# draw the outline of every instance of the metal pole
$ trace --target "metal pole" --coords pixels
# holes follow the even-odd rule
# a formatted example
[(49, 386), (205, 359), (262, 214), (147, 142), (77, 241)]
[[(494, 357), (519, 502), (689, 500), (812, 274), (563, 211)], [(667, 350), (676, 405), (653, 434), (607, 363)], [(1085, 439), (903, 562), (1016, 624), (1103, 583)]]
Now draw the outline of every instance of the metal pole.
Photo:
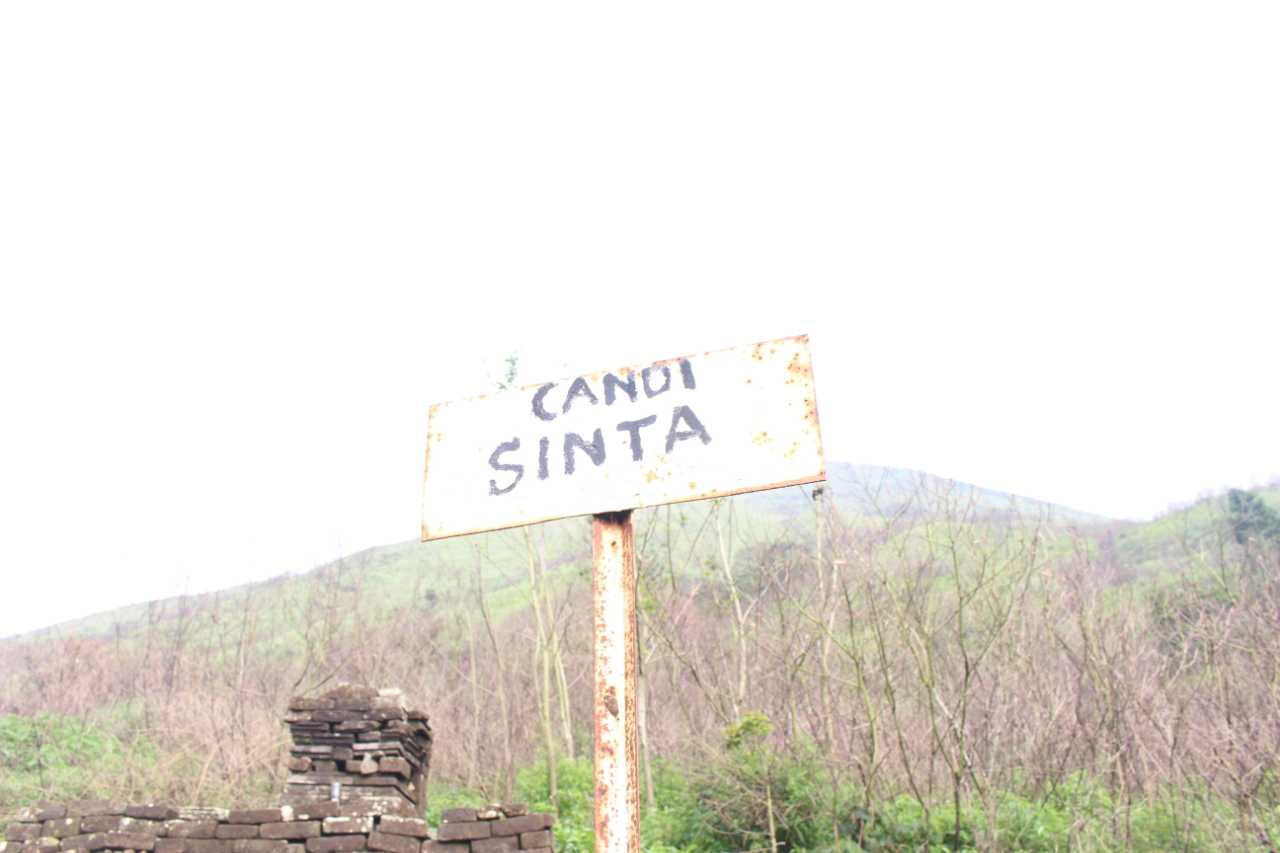
[(639, 849), (639, 790), (637, 717), (637, 655), (636, 585), (631, 510), (593, 515), (594, 680), (595, 750), (595, 853), (637, 853)]

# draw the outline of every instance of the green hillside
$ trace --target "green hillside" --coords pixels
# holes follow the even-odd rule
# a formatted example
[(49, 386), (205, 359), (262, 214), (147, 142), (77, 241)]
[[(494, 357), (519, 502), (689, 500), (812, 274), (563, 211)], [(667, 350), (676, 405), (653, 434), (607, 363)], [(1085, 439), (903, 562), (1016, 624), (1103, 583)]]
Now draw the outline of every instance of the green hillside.
[[(635, 517), (644, 731), (641, 740), (645, 853), (940, 851), (1250, 850), (1264, 836), (1280, 838), (1280, 648), (1273, 642), (1280, 595), (1280, 486), (1212, 497), (1145, 523), (1115, 521), (909, 471), (834, 463), (821, 500), (812, 486), (642, 510)], [(271, 801), (284, 784), (281, 712), (289, 698), (340, 681), (400, 687), (429, 713), (436, 733), (427, 816), (446, 806), (520, 800), (557, 812), (560, 853), (591, 850), (592, 623), (590, 519), (575, 520), (433, 542), (407, 542), (371, 548), (303, 574), (98, 614), (0, 642), (0, 813), (41, 800), (112, 796), (162, 802), (249, 806)]]

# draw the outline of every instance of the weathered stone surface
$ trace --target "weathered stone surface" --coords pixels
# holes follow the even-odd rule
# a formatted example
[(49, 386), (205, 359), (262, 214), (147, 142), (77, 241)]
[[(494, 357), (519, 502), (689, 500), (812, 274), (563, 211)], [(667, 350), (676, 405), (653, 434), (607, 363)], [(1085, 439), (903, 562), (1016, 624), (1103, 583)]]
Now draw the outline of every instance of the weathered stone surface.
[(91, 815), (81, 819), (80, 831), (87, 834), (113, 832), (122, 831), (122, 821), (126, 819), (121, 815)]
[(92, 799), (88, 800), (75, 800), (67, 803), (67, 817), (79, 817), (105, 815), (124, 815), (128, 804), (125, 800), (103, 799)]
[(469, 840), (487, 838), (491, 836), (491, 828), (494, 822), (490, 821), (475, 821), (463, 823), (442, 823), (439, 829), (438, 837), (441, 842)]
[(416, 838), (403, 835), (389, 834), (375, 831), (369, 834), (368, 849), (375, 851), (386, 851), (386, 853), (419, 853), (420, 841)]
[(185, 840), (181, 838), (158, 838), (156, 844), (155, 853), (185, 853)]
[(545, 848), (532, 848), (525, 851), (525, 853), (554, 853), (553, 849), (549, 847)]
[(363, 835), (339, 835), (308, 839), (307, 844), (307, 853), (354, 853), (365, 849), (367, 842), (367, 837)]
[(184, 840), (184, 853), (232, 853), (232, 841), (225, 840), (188, 838)]
[(306, 853), (305, 843), (288, 843), (286, 849), (287, 853)]
[(442, 810), (442, 823), (461, 822), (474, 822), (477, 818), (476, 809), (472, 808), (452, 808)]
[(279, 808), (273, 809), (261, 809), (233, 810), (226, 819), (228, 823), (239, 824), (257, 824), (282, 821), (285, 817)]
[(81, 850), (86, 850), (89, 840), (93, 836), (86, 834), (63, 837), (60, 847), (62, 851)]
[(349, 747), (334, 747), (332, 754), (332, 758), (336, 761), (345, 761), (353, 759), (353, 750)]
[(227, 809), (208, 807), (200, 807), (188, 806), (186, 807), (179, 807), (179, 817), (184, 820), (202, 821), (207, 820), (226, 820), (230, 813)]
[(363, 718), (360, 712), (345, 710), (317, 710), (312, 712), (312, 717), (316, 722), (336, 723), (359, 720)]
[(421, 849), (421, 853), (469, 853), (470, 849), (470, 845), (466, 843), (443, 843), (437, 840), (428, 840), (423, 842)]
[(492, 826), (492, 836), (509, 836), (546, 829), (552, 826), (553, 818), (550, 814), (537, 813), (514, 818), (493, 821), (490, 825)]
[(295, 819), (300, 820), (313, 820), (337, 816), (340, 812), (340, 807), (338, 803), (330, 802), (317, 803), (294, 806)]
[(356, 801), (343, 804), (340, 814), (345, 816), (390, 815), (405, 817), (419, 817), (420, 813), (412, 802), (408, 802), (395, 791), (381, 788), (364, 788), (353, 786), (343, 790), (358, 798)]
[(259, 835), (259, 826), (256, 824), (219, 824), (215, 833), (215, 837), (219, 839), (228, 839), (232, 840), (249, 839), (256, 839)]
[(510, 804), (505, 804), (500, 807), (505, 817), (510, 818), (523, 816), (529, 814), (528, 805), (524, 803), (514, 803)]
[(289, 707), (290, 711), (301, 712), (319, 710), (326, 710), (334, 708), (334, 700), (325, 698), (294, 697), (290, 700)]
[(354, 721), (347, 721), (337, 724), (337, 732), (364, 732), (378, 729), (378, 725), (375, 721), (363, 720), (356, 720)]
[(407, 715), (406, 711), (402, 708), (392, 708), (372, 710), (363, 715), (366, 719), (382, 722), (393, 721), (402, 721), (406, 719)]
[(539, 831), (523, 833), (519, 836), (520, 842), (521, 849), (544, 848), (551, 848), (554, 846), (553, 833), (549, 830), (541, 830)]
[(296, 757), (292, 756), (286, 759), (286, 765), (290, 771), (297, 773), (304, 773), (310, 770), (312, 766), (312, 759), (305, 756)]
[[(265, 823), (259, 826), (259, 837), (266, 839), (306, 839), (317, 837), (321, 834), (321, 823), (317, 820), (297, 820), (291, 821)], [(297, 807), (296, 811), (301, 812), (304, 807)]]
[(288, 842), (281, 840), (272, 840), (260, 839), (241, 839), (233, 842), (233, 853), (286, 853), (289, 846)]
[(378, 772), (385, 774), (395, 774), (407, 777), (412, 776), (413, 769), (407, 760), (400, 757), (386, 756), (378, 760), (377, 765)]
[(471, 853), (512, 853), (519, 850), (519, 836), (501, 836), (475, 840), (471, 844)]
[(490, 804), (477, 811), (477, 819), (484, 820), (496, 820), (504, 817), (499, 804)]
[(45, 821), (59, 819), (66, 817), (66, 808), (65, 804), (56, 804), (43, 808), (35, 815), (36, 819), (42, 822)]
[(325, 835), (340, 835), (367, 834), (373, 830), (373, 816), (350, 817), (343, 816), (324, 819), (322, 826)]
[(157, 840), (154, 836), (141, 833), (115, 832), (102, 832), (91, 835), (87, 848), (91, 851), (106, 849), (118, 850), (153, 851)]
[(383, 816), (378, 823), (378, 830), (384, 833), (415, 837), (420, 839), (427, 838), (429, 833), (429, 827), (424, 820), (417, 818), (408, 818), (392, 816)]
[(27, 823), (37, 823), (41, 822), (38, 817), (40, 809), (34, 809), (27, 807), (19, 808), (14, 817), (15, 821)]
[(5, 829), (5, 837), (7, 841), (23, 842), (41, 837), (43, 829), (43, 825), (36, 823), (11, 823)]
[[(60, 841), (54, 837), (42, 837), (34, 840), (35, 853), (57, 853), (60, 849)], [(25, 842), (22, 848), (26, 849), (27, 845)]]
[(179, 811), (171, 806), (148, 804), (144, 805), (130, 805), (126, 807), (125, 813), (129, 818), (163, 821), (179, 818)]
[(218, 824), (212, 820), (171, 820), (164, 824), (167, 836), (171, 838), (213, 838)]

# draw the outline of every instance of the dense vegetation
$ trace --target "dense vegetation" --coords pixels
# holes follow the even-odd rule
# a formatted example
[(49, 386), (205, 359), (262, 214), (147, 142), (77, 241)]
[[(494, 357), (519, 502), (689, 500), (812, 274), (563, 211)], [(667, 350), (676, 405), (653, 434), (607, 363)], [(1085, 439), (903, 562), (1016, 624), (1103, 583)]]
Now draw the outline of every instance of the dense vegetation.
[[(705, 502), (637, 513), (641, 629), (643, 838), (649, 850), (1257, 850), (1280, 840), (1280, 520), (1280, 488), (1230, 492), (1145, 524), (1107, 523), (928, 477), (850, 468), (822, 494), (797, 489), (767, 499)], [(211, 596), (175, 599), (0, 647), (0, 813), (42, 799), (106, 794), (174, 803), (243, 804), (268, 802), (283, 781), (284, 730), (278, 720), (288, 697), (340, 680), (401, 687), (430, 712), (437, 737), (428, 815), (447, 805), (522, 798), (559, 812), (558, 839), (566, 853), (591, 849), (589, 519), (426, 545), (417, 542), (369, 551), (310, 573)]]

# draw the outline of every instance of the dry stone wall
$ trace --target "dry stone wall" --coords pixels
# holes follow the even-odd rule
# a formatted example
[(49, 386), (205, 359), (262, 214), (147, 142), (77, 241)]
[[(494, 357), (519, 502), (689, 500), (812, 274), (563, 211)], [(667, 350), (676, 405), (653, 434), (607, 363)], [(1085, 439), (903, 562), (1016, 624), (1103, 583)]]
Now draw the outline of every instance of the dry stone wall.
[(421, 819), (372, 811), (360, 804), (321, 803), (244, 810), (136, 804), (112, 800), (85, 800), (20, 811), (7, 827), (0, 853), (60, 853), (85, 852), (166, 853), (405, 853), (554, 853), (553, 816), (530, 812), (524, 804), (493, 805), (481, 809), (459, 808), (444, 810), (438, 832)]
[(381, 851), (385, 853), (422, 853), (423, 846), (434, 834), (423, 819), (375, 812), (359, 804), (347, 805), (333, 802), (243, 810), (135, 804), (110, 800), (85, 800), (20, 812), (5, 830), (6, 842), (2, 853), (70, 853), (74, 851), (126, 851), (154, 853), (355, 853), (359, 851)]
[(423, 853), (514, 853), (519, 850), (534, 853), (553, 853), (554, 843), (552, 830), (553, 816), (545, 813), (530, 813), (524, 804), (490, 805), (484, 809), (458, 808), (444, 810), (436, 839), (427, 841), (423, 847)]

